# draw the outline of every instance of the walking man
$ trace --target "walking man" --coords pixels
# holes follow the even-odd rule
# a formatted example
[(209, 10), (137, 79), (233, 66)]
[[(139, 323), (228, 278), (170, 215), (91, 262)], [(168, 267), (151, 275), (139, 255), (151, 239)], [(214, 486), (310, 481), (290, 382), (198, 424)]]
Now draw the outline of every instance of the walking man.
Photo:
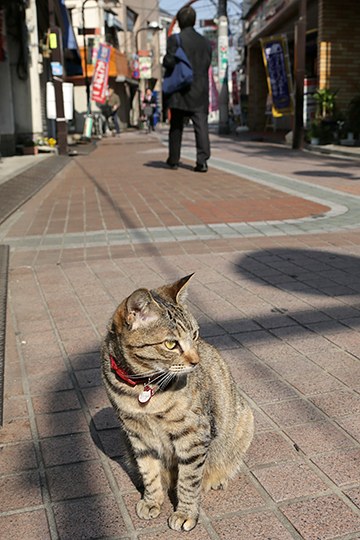
[[(190, 5), (180, 9), (176, 17), (181, 31), (180, 36), (181, 44), (191, 64), (193, 71), (193, 82), (188, 88), (174, 93), (169, 96), (167, 104), (170, 109), (169, 154), (167, 162), (171, 169), (177, 169), (180, 158), (184, 119), (191, 118), (194, 128), (196, 143), (196, 161), (195, 172), (208, 172), (207, 161), (210, 157), (210, 147), (208, 127), (209, 90), (208, 70), (211, 62), (211, 46), (208, 40), (195, 31), (196, 13)], [(172, 70), (175, 65), (175, 54), (177, 47), (175, 35), (168, 38), (167, 52), (162, 63), (166, 70)]]
[(118, 114), (118, 110), (120, 107), (120, 99), (118, 95), (117, 95), (112, 87), (109, 87), (108, 92), (107, 104), (109, 107), (110, 116), (111, 116), (114, 124), (115, 130), (117, 135), (120, 135), (120, 126)]

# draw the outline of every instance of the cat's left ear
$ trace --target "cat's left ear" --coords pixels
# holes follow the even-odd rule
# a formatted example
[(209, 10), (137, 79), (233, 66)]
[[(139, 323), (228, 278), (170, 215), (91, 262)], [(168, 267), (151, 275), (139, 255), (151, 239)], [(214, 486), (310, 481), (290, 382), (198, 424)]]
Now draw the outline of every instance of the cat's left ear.
[(175, 302), (179, 304), (183, 303), (186, 299), (187, 295), (187, 287), (188, 283), (194, 274), (194, 273), (189, 275), (182, 278), (171, 285), (170, 284), (167, 288), (168, 293), (173, 300)]
[(158, 306), (147, 289), (139, 289), (130, 295), (126, 302), (126, 324), (133, 330), (146, 326), (159, 318), (159, 310)]

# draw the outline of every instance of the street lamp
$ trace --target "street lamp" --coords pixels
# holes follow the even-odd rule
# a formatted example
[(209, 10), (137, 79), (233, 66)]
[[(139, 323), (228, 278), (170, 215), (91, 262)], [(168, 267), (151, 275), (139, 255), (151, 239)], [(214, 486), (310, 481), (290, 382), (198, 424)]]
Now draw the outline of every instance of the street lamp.
[[(136, 53), (139, 63), (139, 48), (138, 37), (140, 32), (144, 31), (148, 31), (157, 32), (162, 30), (164, 28), (156, 21), (150, 21), (146, 27), (142, 27), (137, 30), (135, 34), (135, 39)], [(139, 115), (140, 117), (141, 105), (141, 98), (140, 83), (140, 79), (139, 82), (138, 96), (139, 108)], [(139, 79), (140, 77), (140, 64), (139, 66)]]
[(154, 32), (160, 31), (164, 28), (156, 21), (150, 21), (146, 27), (142, 27), (137, 30), (135, 36), (136, 49), (136, 53), (138, 54), (139, 48), (138, 40), (138, 36), (141, 31), (146, 31), (150, 30)]

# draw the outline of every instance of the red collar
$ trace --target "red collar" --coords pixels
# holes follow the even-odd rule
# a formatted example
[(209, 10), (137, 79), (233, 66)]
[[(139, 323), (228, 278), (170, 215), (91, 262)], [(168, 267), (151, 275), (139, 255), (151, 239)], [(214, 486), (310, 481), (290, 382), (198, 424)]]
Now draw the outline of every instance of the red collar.
[(111, 355), (110, 357), (111, 369), (118, 377), (128, 384), (132, 386), (135, 386), (139, 384), (143, 384), (144, 380), (139, 380), (135, 381), (130, 378), (123, 369), (120, 368), (116, 363), (113, 357)]

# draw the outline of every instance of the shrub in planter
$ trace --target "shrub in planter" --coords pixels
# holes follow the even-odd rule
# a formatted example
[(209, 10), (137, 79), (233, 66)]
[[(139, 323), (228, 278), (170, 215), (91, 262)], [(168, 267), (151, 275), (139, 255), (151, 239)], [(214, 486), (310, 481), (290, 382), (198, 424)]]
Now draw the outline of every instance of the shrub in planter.
[(337, 91), (333, 91), (324, 87), (323, 89), (317, 89), (314, 95), (314, 99), (316, 100), (317, 104), (317, 110), (316, 117), (323, 119), (329, 119), (333, 118), (336, 110), (336, 97)]
[(321, 130), (321, 125), (320, 121), (315, 119), (316, 120), (313, 120), (308, 131), (307, 132), (307, 138), (310, 143), (314, 145), (320, 144)]
[(36, 143), (31, 139), (27, 139), (24, 141), (23, 150), (23, 154), (26, 155), (34, 155), (38, 154), (38, 147)]

